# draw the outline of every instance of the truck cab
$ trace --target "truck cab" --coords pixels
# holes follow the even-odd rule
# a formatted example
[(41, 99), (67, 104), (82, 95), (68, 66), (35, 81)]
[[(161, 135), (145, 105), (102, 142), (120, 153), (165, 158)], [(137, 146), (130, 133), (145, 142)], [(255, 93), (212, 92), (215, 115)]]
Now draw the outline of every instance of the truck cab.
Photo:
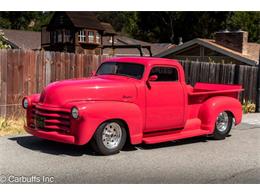
[(26, 131), (36, 136), (55, 141), (80, 145), (90, 142), (94, 150), (99, 153), (105, 155), (117, 153), (122, 149), (127, 139), (132, 144), (138, 144), (142, 143), (151, 144), (181, 139), (196, 136), (211, 136), (217, 139), (224, 139), (229, 133), (232, 126), (240, 123), (242, 116), (242, 108), (238, 98), (243, 88), (239, 85), (231, 85), (198, 83), (193, 87), (186, 84), (184, 70), (178, 61), (160, 58), (133, 57), (109, 59), (101, 64), (95, 74), (89, 78), (74, 79), (55, 82), (45, 87), (41, 94), (35, 94), (24, 98), (22, 104), (26, 110), (27, 120), (25, 127)]

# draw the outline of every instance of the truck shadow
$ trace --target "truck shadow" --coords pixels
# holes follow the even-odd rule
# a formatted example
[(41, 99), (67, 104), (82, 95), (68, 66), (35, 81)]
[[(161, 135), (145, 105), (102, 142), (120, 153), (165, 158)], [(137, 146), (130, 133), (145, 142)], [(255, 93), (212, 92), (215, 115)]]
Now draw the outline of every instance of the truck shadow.
[(175, 147), (183, 145), (194, 144), (200, 142), (207, 142), (207, 141), (212, 139), (208, 137), (207, 137), (192, 137), (194, 138), (190, 138), (179, 140), (166, 142), (154, 144), (140, 144), (135, 146), (131, 145), (127, 145), (123, 150), (124, 151), (131, 151), (139, 149), (142, 150), (148, 150), (164, 148), (169, 147)]
[(90, 146), (86, 145), (82, 146), (66, 144), (56, 142), (47, 140), (32, 136), (20, 136), (18, 137), (12, 137), (8, 139), (14, 141), (15, 141), (21, 146), (28, 149), (38, 151), (49, 154), (56, 155), (65, 155), (74, 156), (91, 155), (95, 155), (93, 151), (91, 150)]
[[(82, 146), (73, 145), (60, 143), (43, 139), (37, 137), (31, 136), (20, 136), (18, 137), (12, 137), (7, 139), (14, 141), (15, 141), (21, 146), (28, 149), (54, 155), (59, 155), (80, 156), (87, 155), (96, 156), (100, 156), (94, 152), (91, 148), (89, 144)], [(163, 148), (170, 147), (177, 147), (183, 145), (194, 144), (200, 142), (205, 142), (213, 140), (212, 138), (208, 137), (194, 137), (192, 138), (191, 138), (180, 140), (155, 144), (147, 145), (149, 144), (142, 144), (136, 145), (126, 144), (126, 145), (123, 149), (124, 152), (133, 152), (139, 150), (150, 150)]]
[[(137, 146), (140, 149), (145, 150), (156, 149), (168, 147), (175, 147), (185, 145), (191, 144), (195, 144), (199, 142), (217, 141), (222, 141), (220, 140), (215, 140), (214, 138), (210, 137), (203, 136), (200, 136), (196, 137), (189, 138), (173, 141), (166, 142), (155, 144), (141, 144)], [(228, 137), (232, 136), (230, 135), (226, 136)]]

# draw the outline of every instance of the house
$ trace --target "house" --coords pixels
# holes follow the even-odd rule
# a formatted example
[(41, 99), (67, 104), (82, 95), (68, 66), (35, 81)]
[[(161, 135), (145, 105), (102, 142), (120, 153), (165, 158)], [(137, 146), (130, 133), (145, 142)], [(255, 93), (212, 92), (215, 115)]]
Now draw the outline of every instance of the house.
[(215, 39), (207, 39), (197, 38), (190, 41), (184, 43), (173, 48), (171, 48), (156, 55), (158, 57), (170, 58), (183, 60), (204, 61), (208, 62), (209, 61), (224, 63), (229, 63), (241, 65), (247, 65), (254, 66), (259, 63), (259, 58), (260, 44), (248, 42), (248, 32), (239, 30), (240, 31), (221, 31), (215, 33)]
[(170, 44), (157, 44), (149, 43), (129, 38), (125, 36), (119, 35), (115, 31), (111, 24), (103, 22), (100, 22), (92, 12), (55, 12), (49, 23), (45, 26), (43, 26), (41, 34), (41, 45), (42, 49), (49, 51), (59, 51), (76, 53), (93, 54), (103, 54), (119, 56), (145, 56), (159, 53), (175, 45)]
[(101, 53), (102, 37), (101, 37), (104, 31), (104, 29), (100, 22), (92, 12), (55, 12), (49, 23), (45, 26), (42, 27), (41, 38), (41, 45), (44, 50), (55, 51), (61, 51), (77, 53), (92, 53), (99, 54)]
[(4, 29), (0, 29), (1, 32), (3, 33), (5, 42), (9, 45), (10, 45), (12, 49), (28, 49), (37, 50), (41, 49), (41, 34), (38, 32), (30, 31), (18, 30)]

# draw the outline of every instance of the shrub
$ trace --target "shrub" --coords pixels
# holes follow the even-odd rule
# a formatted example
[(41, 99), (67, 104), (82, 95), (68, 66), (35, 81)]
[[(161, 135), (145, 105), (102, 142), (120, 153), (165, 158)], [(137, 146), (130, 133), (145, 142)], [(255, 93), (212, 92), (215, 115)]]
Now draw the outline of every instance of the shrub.
[(245, 101), (245, 100), (244, 98), (242, 106), (243, 110), (243, 113), (254, 113), (256, 110), (256, 105), (250, 101)]

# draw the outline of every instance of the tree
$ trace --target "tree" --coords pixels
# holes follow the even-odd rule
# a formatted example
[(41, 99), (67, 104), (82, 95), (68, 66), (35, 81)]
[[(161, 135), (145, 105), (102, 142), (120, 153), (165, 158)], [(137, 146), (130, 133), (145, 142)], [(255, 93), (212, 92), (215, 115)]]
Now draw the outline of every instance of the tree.
[(0, 29), (0, 49), (7, 49), (12, 47), (10, 45), (6, 43), (4, 36), (4, 34)]
[(135, 34), (138, 28), (137, 24), (138, 20), (138, 16), (137, 12), (96, 12), (97, 18), (101, 21), (110, 23), (117, 32), (124, 34), (131, 35)]
[(259, 42), (260, 12), (170, 12), (165, 12), (98, 12), (99, 19), (102, 21), (110, 22), (117, 31), (128, 35), (138, 39), (150, 42), (170, 42), (178, 44), (180, 36), (184, 41), (188, 41), (195, 38), (214, 38), (214, 32), (227, 29), (230, 30), (234, 30), (241, 29), (249, 32), (249, 41)]
[[(260, 29), (260, 12), (175, 12), (177, 11), (169, 12), (170, 11), (162, 12), (121, 12), (95, 12), (99, 20), (103, 22), (107, 22), (111, 23), (115, 30), (120, 33), (131, 37), (149, 42), (169, 42), (178, 44), (180, 36), (183, 40), (185, 42), (195, 38), (213, 38), (216, 31), (228, 29), (229, 30), (236, 30), (241, 29), (249, 32), (249, 41), (256, 42), (260, 42), (259, 33)], [(32, 30), (37, 31), (41, 30), (41, 26), (47, 24), (52, 16), (53, 12), (0, 12), (0, 28), (27, 30)]]
[(139, 19), (138, 22), (138, 28), (139, 30), (134, 36), (147, 41), (152, 42), (174, 42), (176, 38), (176, 24), (180, 17), (180, 12), (138, 12)]
[(0, 28), (13, 29), (26, 30), (30, 30), (37, 31), (41, 30), (41, 26), (48, 23), (48, 22), (52, 15), (52, 12), (29, 12), (31, 11), (25, 12), (20, 12), (14, 11), (16, 12), (0, 12)]
[(257, 42), (260, 43), (260, 12), (234, 12), (228, 17), (227, 22), (228, 27), (232, 30), (244, 30), (249, 32), (249, 41), (253, 42)]
[(220, 30), (224, 28), (226, 19), (229, 12), (138, 12), (139, 16), (139, 20), (138, 27), (139, 31), (134, 36), (150, 42), (167, 42), (178, 43), (181, 36), (185, 42), (195, 38), (199, 37), (204, 38), (212, 38), (215, 31)]

